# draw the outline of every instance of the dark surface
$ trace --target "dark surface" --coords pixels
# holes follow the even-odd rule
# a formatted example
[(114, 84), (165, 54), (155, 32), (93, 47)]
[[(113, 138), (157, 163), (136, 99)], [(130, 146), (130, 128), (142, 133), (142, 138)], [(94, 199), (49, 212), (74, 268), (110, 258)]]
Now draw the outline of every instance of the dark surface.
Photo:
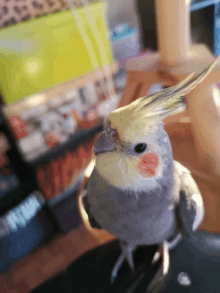
[[(136, 267), (136, 275), (132, 275), (126, 262), (124, 263), (119, 272), (114, 285), (110, 284), (110, 278), (111, 270), (120, 252), (118, 240), (103, 245), (91, 250), (75, 261), (63, 272), (44, 283), (32, 291), (32, 293), (56, 292), (68, 293), (77, 292), (81, 293), (92, 292), (98, 292), (132, 293), (147, 293), (147, 287), (159, 268), (162, 262), (158, 262), (154, 267), (151, 264), (152, 257), (157, 248), (156, 246), (146, 247), (139, 247), (134, 253), (134, 260)], [(185, 239), (174, 249), (170, 251), (170, 257), (171, 261), (169, 273), (161, 282), (162, 287), (150, 292), (157, 292), (170, 293), (175, 292), (212, 293), (219, 292), (220, 278), (219, 279), (220, 259), (220, 235), (203, 232), (197, 232), (194, 236), (189, 239)], [(182, 285), (178, 282), (179, 274), (187, 273), (190, 280), (190, 285)], [(132, 289), (132, 284), (134, 285), (137, 280), (137, 286)]]
[[(199, 232), (192, 239), (182, 241), (174, 250), (170, 252), (171, 256), (171, 261), (170, 272), (169, 277), (166, 283), (159, 292), (167, 293), (170, 292), (177, 292), (182, 293), (186, 292), (191, 293), (205, 293), (207, 292), (212, 293), (219, 292), (220, 280), (219, 276), (220, 262), (220, 236)], [(190, 278), (191, 285), (187, 286), (181, 286), (178, 282), (178, 277), (181, 272), (187, 273)]]
[[(144, 292), (147, 285), (152, 278), (158, 266), (155, 266), (153, 270), (150, 266), (151, 261), (157, 247), (153, 246), (146, 249), (146, 247), (140, 247), (134, 253), (134, 259), (136, 266), (136, 275), (132, 275), (127, 263), (123, 264), (116, 279), (114, 284), (110, 283), (111, 270), (116, 260), (120, 253), (119, 241), (114, 241), (91, 250), (75, 261), (63, 272), (51, 279), (32, 291), (33, 293), (54, 292), (60, 293), (73, 292), (98, 292), (103, 292), (108, 293), (113, 292), (118, 293), (127, 292)], [(136, 291), (132, 291), (131, 286), (136, 279), (137, 285)]]

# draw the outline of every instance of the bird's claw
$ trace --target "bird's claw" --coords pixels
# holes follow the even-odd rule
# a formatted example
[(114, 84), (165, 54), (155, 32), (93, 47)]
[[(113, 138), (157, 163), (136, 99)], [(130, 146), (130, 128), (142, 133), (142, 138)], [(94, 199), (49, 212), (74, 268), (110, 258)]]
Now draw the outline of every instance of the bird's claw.
[(158, 249), (154, 255), (153, 259), (151, 263), (153, 265), (155, 265), (160, 258), (161, 256), (161, 249)]
[(115, 279), (117, 276), (117, 272), (114, 272), (114, 270), (111, 274), (111, 283), (114, 284)]
[(121, 254), (115, 264), (112, 270), (111, 277), (111, 283), (114, 283), (114, 281), (117, 276), (119, 270), (123, 262), (126, 257), (124, 252), (122, 253)]
[(111, 283), (114, 283), (114, 281), (117, 276), (119, 270), (121, 266), (125, 259), (127, 259), (127, 261), (132, 272), (136, 271), (135, 270), (134, 262), (133, 261), (132, 252), (135, 247), (136, 246), (127, 245), (127, 246), (122, 248), (123, 250), (121, 254), (115, 264), (112, 270), (111, 277)]
[(163, 274), (166, 275), (169, 269), (169, 243), (165, 241), (161, 246), (156, 252), (154, 255), (153, 259), (151, 263), (152, 265), (156, 264), (156, 263), (162, 256), (162, 260)]
[(169, 250), (169, 246), (167, 241), (164, 241), (163, 245), (162, 246), (162, 259), (163, 271), (163, 275), (166, 275), (168, 273), (169, 269), (170, 261)]

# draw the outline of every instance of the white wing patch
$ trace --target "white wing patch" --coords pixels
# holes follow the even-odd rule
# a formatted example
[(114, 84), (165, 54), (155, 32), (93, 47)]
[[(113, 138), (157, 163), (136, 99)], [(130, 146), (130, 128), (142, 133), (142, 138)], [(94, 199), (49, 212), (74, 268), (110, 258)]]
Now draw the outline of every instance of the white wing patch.
[(204, 216), (204, 205), (202, 197), (198, 187), (195, 181), (192, 176), (190, 171), (178, 162), (174, 161), (175, 174), (175, 178), (176, 182), (174, 192), (173, 190), (174, 201), (177, 202), (179, 201), (179, 194), (180, 190), (186, 191), (185, 192), (185, 193), (189, 206), (193, 205), (196, 211), (196, 215), (193, 224), (193, 231), (194, 231), (198, 228), (202, 221)]
[(193, 225), (193, 231), (197, 230), (197, 229), (200, 225), (204, 217), (204, 207), (203, 200), (201, 194), (196, 193), (198, 194), (193, 194), (192, 196), (192, 200), (194, 201), (196, 209), (196, 214)]

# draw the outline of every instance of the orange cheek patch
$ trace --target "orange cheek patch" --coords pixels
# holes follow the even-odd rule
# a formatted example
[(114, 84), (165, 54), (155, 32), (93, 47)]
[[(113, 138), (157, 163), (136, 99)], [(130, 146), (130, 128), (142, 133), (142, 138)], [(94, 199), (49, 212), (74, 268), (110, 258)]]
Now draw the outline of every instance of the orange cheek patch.
[(142, 156), (137, 166), (140, 173), (149, 177), (157, 175), (156, 174), (156, 168), (157, 168), (159, 164), (159, 160), (158, 156), (152, 153), (148, 153), (148, 154)]

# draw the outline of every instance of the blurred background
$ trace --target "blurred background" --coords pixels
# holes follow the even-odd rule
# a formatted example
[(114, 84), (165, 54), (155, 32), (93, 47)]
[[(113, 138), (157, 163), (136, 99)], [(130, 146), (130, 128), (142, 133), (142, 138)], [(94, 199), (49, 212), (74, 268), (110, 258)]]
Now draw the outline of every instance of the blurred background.
[[(89, 176), (93, 167), (93, 146), (102, 129), (103, 121), (108, 114), (119, 106), (127, 83), (126, 64), (129, 59), (135, 60), (141, 56), (150, 56), (158, 50), (157, 40), (155, 6), (154, 0), (41, 0), (0, 0), (0, 7), (0, 194), (0, 288), (5, 292), (28, 292), (46, 279), (65, 267), (79, 255), (88, 249), (112, 237), (100, 231), (90, 235), (82, 225), (82, 218), (78, 206), (78, 195), (85, 181)], [(220, 1), (193, 0), (190, 7), (191, 31), (190, 40), (191, 44), (204, 43), (215, 56), (220, 55)], [(153, 84), (147, 93), (151, 93), (162, 88), (161, 84)], [(63, 252), (64, 247), (68, 255)]]

